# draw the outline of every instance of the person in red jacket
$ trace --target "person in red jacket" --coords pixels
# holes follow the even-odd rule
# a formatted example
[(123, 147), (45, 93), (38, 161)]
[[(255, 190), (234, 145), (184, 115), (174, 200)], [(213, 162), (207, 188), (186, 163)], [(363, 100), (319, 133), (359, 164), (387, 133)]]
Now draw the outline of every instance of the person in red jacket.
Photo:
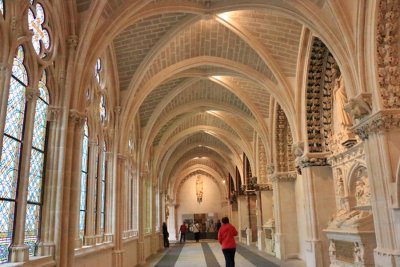
[(234, 267), (235, 263), (234, 259), (236, 250), (236, 243), (234, 238), (238, 233), (235, 227), (229, 223), (229, 219), (228, 217), (224, 217), (223, 219), (222, 217), (222, 225), (220, 229), (219, 228), (218, 237), (219, 242), (221, 245), (223, 254), (224, 254), (225, 259), (226, 263), (226, 267)]
[(183, 224), (180, 226), (180, 242), (181, 244), (183, 240), (184, 243), (186, 240), (186, 236), (187, 228), (185, 223), (181, 223)]

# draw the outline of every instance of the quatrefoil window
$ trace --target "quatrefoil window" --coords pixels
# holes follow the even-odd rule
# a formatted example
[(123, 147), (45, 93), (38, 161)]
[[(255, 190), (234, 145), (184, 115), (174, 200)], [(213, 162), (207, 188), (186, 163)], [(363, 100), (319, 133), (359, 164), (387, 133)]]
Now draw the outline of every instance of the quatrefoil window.
[(38, 2), (34, 7), (33, 2), (35, 1), (30, 1), (33, 6), (28, 10), (28, 18), (29, 30), (33, 31), (32, 42), (35, 52), (42, 57), (42, 58), (46, 56), (46, 52), (50, 49), (51, 42), (49, 32), (45, 24), (46, 20), (46, 15), (43, 6)]

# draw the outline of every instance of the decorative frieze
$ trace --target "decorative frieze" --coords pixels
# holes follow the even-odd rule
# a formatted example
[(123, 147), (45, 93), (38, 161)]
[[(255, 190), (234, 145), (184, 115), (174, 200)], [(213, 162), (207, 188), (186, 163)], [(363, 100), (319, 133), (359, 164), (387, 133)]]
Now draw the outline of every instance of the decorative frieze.
[(400, 39), (400, 23), (399, 19), (400, 13), (400, 0), (382, 0), (379, 2), (377, 33), (377, 38), (376, 36), (377, 46), (378, 78), (383, 107), (389, 109), (396, 108), (400, 108), (400, 67), (399, 63), (400, 55), (399, 57)]
[(287, 172), (285, 173), (276, 173), (271, 177), (271, 181), (274, 182), (294, 182), (297, 178), (297, 173), (295, 172)]
[(351, 129), (363, 140), (367, 140), (371, 133), (381, 133), (390, 131), (396, 129), (400, 129), (400, 110), (386, 110), (380, 111), (371, 116)]

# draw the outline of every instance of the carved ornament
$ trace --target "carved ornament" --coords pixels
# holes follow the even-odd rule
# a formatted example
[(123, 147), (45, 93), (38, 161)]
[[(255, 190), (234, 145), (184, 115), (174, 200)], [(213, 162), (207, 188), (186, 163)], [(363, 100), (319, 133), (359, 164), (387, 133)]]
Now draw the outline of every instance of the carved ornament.
[(60, 108), (62, 107), (50, 106), (48, 108), (47, 121), (56, 121), (58, 120), (62, 109)]
[(37, 100), (40, 94), (39, 90), (31, 88), (32, 87), (27, 87), (25, 91), (26, 101), (26, 102), (35, 101)]
[(86, 116), (82, 113), (81, 113), (76, 110), (72, 109), (69, 113), (69, 119), (73, 122), (79, 126), (83, 126), (84, 123), (86, 119)]
[(277, 173), (272, 176), (271, 181), (274, 182), (295, 182), (297, 178), (297, 173), (295, 172), (288, 172), (286, 173)]
[(352, 128), (353, 132), (357, 134), (362, 140), (366, 140), (371, 133), (381, 133), (390, 131), (396, 129), (400, 128), (400, 110), (384, 110), (376, 113)]
[(344, 107), (345, 111), (351, 115), (353, 120), (359, 120), (371, 114), (372, 108), (371, 109), (372, 103), (372, 98), (371, 94), (367, 93), (362, 93), (353, 98), (350, 98), (348, 102)]
[(76, 35), (69, 35), (67, 39), (67, 43), (69, 48), (74, 49), (77, 47), (79, 41), (79, 37)]
[(311, 167), (320, 166), (327, 166), (329, 165), (327, 161), (326, 154), (322, 153), (313, 153), (311, 154), (307, 154), (301, 157), (298, 157), (296, 160), (296, 165), (300, 167), (301, 168)]

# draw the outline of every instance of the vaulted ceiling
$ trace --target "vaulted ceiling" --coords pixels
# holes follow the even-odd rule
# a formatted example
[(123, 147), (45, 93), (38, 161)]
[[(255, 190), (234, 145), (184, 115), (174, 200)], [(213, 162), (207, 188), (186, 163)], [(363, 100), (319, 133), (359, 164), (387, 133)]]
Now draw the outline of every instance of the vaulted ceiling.
[[(261, 140), (261, 146), (269, 151), (272, 128), (272, 108), (277, 96), (286, 90), (292, 90), (291, 85), (296, 78), (303, 25), (290, 9), (281, 8), (285, 4), (277, 3), (275, 8), (268, 8), (259, 1), (221, 0), (154, 0), (150, 1), (139, 1), (143, 6), (137, 13), (139, 17), (132, 16), (131, 23), (126, 22), (124, 27), (117, 31), (110, 44), (114, 52), (123, 108), (130, 117), (138, 118), (143, 143), (141, 152), (152, 151), (151, 155), (141, 155), (145, 158), (152, 157), (153, 170), (165, 186), (174, 187), (174, 177), (179, 177), (193, 166), (200, 166), (221, 176), (217, 180), (226, 179), (228, 174), (234, 172), (236, 165), (240, 170), (243, 151), (254, 165), (256, 141)], [(103, 20), (125, 15), (133, 5), (129, 5), (130, 0), (108, 0), (102, 7), (101, 15)], [(75, 0), (82, 19), (96, 1), (86, 0)], [(317, 10), (324, 7), (325, 0), (304, 1)], [(263, 1), (273, 6), (276, 1)], [(235, 8), (229, 11), (231, 3)]]

